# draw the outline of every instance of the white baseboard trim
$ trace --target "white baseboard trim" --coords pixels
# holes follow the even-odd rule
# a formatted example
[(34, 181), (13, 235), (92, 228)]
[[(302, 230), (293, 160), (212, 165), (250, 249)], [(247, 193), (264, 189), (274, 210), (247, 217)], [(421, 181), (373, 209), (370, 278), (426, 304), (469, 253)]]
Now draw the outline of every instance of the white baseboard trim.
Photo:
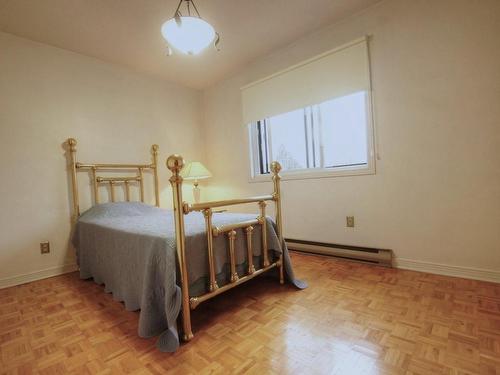
[(491, 282), (500, 283), (500, 271), (467, 267), (448, 265), (400, 258), (395, 258), (394, 265), (397, 268), (443, 275)]
[[(420, 261), (402, 258), (395, 258), (394, 265), (397, 268), (442, 275), (465, 278), (491, 282), (500, 283), (500, 271), (458, 266), (447, 265), (436, 263)], [(0, 279), (0, 289), (14, 286), (63, 274), (73, 272), (78, 270), (78, 265), (74, 264), (67, 264), (46, 269), (26, 274)]]
[(18, 285), (55, 276), (71, 272), (78, 270), (78, 265), (71, 263), (42, 270), (26, 274), (11, 277), (0, 279), (0, 289), (1, 289)]

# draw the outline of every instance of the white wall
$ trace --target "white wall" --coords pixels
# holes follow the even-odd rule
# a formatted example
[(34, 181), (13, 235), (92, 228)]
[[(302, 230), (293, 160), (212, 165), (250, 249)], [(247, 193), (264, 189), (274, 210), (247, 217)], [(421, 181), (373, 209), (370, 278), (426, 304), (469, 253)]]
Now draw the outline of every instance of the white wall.
[[(188, 159), (204, 159), (204, 142), (200, 136), (201, 116), (201, 92), (166, 83), (153, 77), (140, 75), (120, 67), (64, 50), (33, 42), (0, 32), (0, 169), (1, 173), (0, 246), (0, 287), (73, 269), (75, 261), (73, 252), (68, 246), (70, 227), (70, 197), (68, 189), (65, 153), (62, 144), (69, 136), (78, 139), (78, 156), (82, 162), (150, 162), (150, 145), (157, 143), (160, 147), (160, 183), (162, 191), (162, 205), (167, 206), (171, 201), (165, 157), (173, 152), (182, 154)], [(51, 244), (51, 254), (40, 255), (39, 242), (49, 240)], [(84, 202), (89, 189), (80, 191)]]
[[(136, 162), (149, 160), (149, 145), (160, 144), (162, 205), (170, 205), (168, 172), (164, 166), (165, 156), (176, 151), (189, 159), (205, 160), (215, 176), (204, 189), (205, 199), (271, 192), (269, 183), (248, 183), (247, 139), (241, 119), (240, 86), (366, 34), (372, 35), (371, 47), (378, 151), (377, 175), (283, 182), (286, 237), (393, 249), (403, 265), (413, 261), (483, 269), (500, 273), (500, 108), (500, 51), (497, 47), (500, 30), (500, 1), (445, 0), (435, 1), (387, 0), (363, 13), (301, 39), (292, 45), (258, 61), (234, 76), (205, 91), (203, 101), (200, 93), (85, 56), (0, 33), (0, 198), (0, 287), (56, 273), (74, 268), (74, 254), (68, 246), (70, 202), (65, 155), (62, 144), (67, 137), (77, 137), (79, 158), (83, 161)], [(51, 240), (51, 254), (40, 256), (39, 241)], [(345, 215), (356, 216), (356, 228), (345, 228)]]
[[(498, 39), (500, 32), (500, 1), (441, 0), (437, 1), (387, 0), (362, 13), (303, 38), (292, 45), (261, 59), (234, 76), (205, 91), (204, 96), (204, 115), (208, 165), (215, 177), (210, 184), (210, 198), (271, 192), (270, 183), (248, 183), (249, 170), (247, 136), (241, 117), (240, 87), (310, 57), (367, 34), (373, 36), (370, 43), (371, 53), (378, 152), (377, 175), (287, 181), (283, 182), (285, 237), (393, 249), (401, 265), (417, 268), (426, 262), (494, 271), (488, 275), (500, 276), (500, 51)], [(345, 227), (345, 215), (355, 215), (355, 229)]]

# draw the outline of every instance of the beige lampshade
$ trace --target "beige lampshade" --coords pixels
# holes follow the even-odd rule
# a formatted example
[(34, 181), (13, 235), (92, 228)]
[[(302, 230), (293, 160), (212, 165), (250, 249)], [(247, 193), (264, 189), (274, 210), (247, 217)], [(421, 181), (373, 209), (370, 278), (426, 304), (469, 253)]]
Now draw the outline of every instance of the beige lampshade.
[(188, 163), (180, 172), (181, 177), (186, 180), (197, 180), (204, 179), (212, 177), (212, 175), (208, 169), (200, 162), (196, 161)]

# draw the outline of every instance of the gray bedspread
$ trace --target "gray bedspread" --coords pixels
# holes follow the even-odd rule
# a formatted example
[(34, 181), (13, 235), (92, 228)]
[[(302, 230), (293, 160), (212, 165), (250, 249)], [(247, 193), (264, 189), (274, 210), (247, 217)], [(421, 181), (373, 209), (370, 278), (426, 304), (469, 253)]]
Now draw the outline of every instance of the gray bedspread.
[[(180, 310), (181, 300), (181, 292), (176, 275), (176, 247), (173, 211), (161, 209), (137, 202), (121, 202), (96, 205), (81, 215), (77, 223), (73, 237), (73, 243), (77, 252), (77, 259), (80, 269), (80, 277), (84, 279), (93, 278), (96, 283), (105, 284), (105, 290), (112, 293), (115, 300), (123, 301), (127, 310), (140, 310), (138, 333), (140, 337), (160, 336), (157, 345), (161, 351), (173, 352), (178, 348), (179, 342), (176, 321)], [(201, 213), (194, 212), (185, 216), (186, 242), (186, 250), (188, 263), (188, 274), (191, 296), (201, 295), (206, 292), (208, 269), (207, 248), (204, 219)], [(271, 250), (270, 255), (276, 257), (284, 250), (284, 257), (287, 280), (300, 289), (306, 287), (305, 283), (295, 280), (286, 245), (281, 246), (276, 234), (274, 222), (268, 218), (268, 246)], [(228, 278), (228, 247), (226, 235), (214, 238), (214, 248), (217, 277), (219, 285), (226, 283)], [(246, 237), (242, 230), (237, 231), (236, 256), (239, 273), (245, 269), (246, 261)], [(225, 213), (216, 213), (213, 217), (213, 224), (217, 226), (222, 224), (254, 219), (257, 215)], [(254, 263), (259, 269), (261, 253), (261, 230), (258, 224), (254, 232), (253, 242)]]

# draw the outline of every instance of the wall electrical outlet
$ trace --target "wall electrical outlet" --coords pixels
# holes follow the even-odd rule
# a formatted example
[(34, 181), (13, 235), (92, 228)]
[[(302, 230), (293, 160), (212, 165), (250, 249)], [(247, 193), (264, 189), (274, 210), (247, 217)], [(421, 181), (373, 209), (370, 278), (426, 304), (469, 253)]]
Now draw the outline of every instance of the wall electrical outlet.
[(50, 253), (50, 245), (49, 241), (45, 241), (47, 242), (41, 242), (40, 245), (40, 250), (41, 254), (45, 254)]
[(346, 216), (346, 226), (349, 227), (353, 227), (355, 226), (354, 221), (354, 216)]

